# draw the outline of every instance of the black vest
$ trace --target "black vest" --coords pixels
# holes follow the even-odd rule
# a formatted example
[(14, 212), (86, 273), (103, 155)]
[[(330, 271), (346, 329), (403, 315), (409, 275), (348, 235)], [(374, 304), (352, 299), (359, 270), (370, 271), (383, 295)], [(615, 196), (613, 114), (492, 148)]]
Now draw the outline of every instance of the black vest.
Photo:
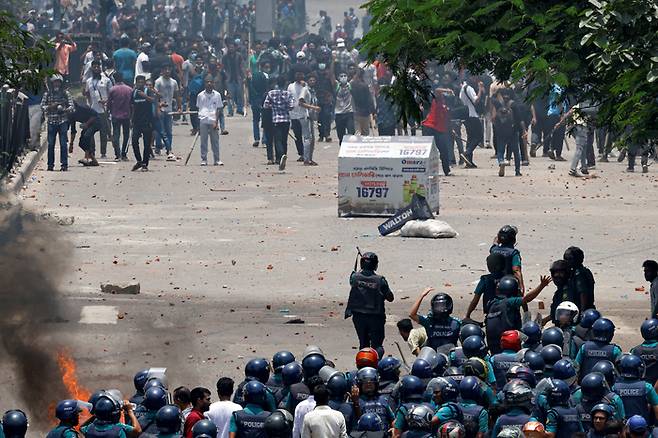
[(583, 398), (582, 397), (580, 402), (577, 406), (578, 413), (580, 417), (581, 424), (586, 432), (591, 428), (591, 409), (597, 404), (602, 403), (607, 404), (614, 408), (616, 413), (616, 406), (614, 402), (614, 393), (610, 392), (605, 396), (602, 399), (590, 401)]
[(581, 431), (581, 422), (578, 410), (575, 408), (571, 408), (562, 406), (558, 406), (551, 409), (553, 411), (557, 414), (558, 421), (557, 425), (556, 438), (572, 438), (576, 433)]
[(506, 372), (513, 366), (520, 365), (521, 359), (519, 354), (498, 353), (491, 356), (491, 361), (494, 372), (494, 375), (496, 379), (496, 387), (499, 392), (501, 390), (507, 382)]
[(626, 417), (629, 418), (634, 415), (639, 415), (645, 418), (650, 426), (653, 422), (653, 414), (650, 414), (647, 398), (646, 383), (644, 380), (628, 381), (621, 379), (615, 383), (612, 389), (621, 399), (623, 404)]
[(630, 352), (640, 357), (644, 362), (646, 366), (646, 371), (644, 380), (653, 386), (658, 379), (658, 343), (656, 346), (652, 347), (641, 345), (634, 347)]
[(471, 405), (467, 406), (460, 404), (463, 416), (463, 424), (466, 430), (466, 438), (475, 438), (479, 430), (479, 417), (484, 409), (485, 408), (479, 405)]
[(370, 275), (364, 275), (361, 271), (354, 274), (346, 311), (353, 313), (359, 313), (385, 315), (384, 302), (384, 296), (381, 290), (382, 282), (382, 276), (376, 274)]
[(497, 281), (492, 274), (482, 275), (480, 280), (484, 282), (484, 291), (482, 295), (482, 305), (483, 313), (487, 314), (489, 304), (491, 300), (495, 297), (496, 293)]
[(69, 426), (60, 425), (58, 426), (47, 434), (46, 438), (63, 438), (65, 433), (68, 431), (70, 431), (74, 432), (77, 437), (78, 435), (77, 431), (73, 428)]
[(430, 317), (430, 327), (426, 328), (427, 334), (427, 341), (426, 345), (431, 347), (436, 350), (445, 345), (451, 344), (456, 347), (459, 337), (460, 325), (459, 321), (451, 317), (440, 320), (436, 320)]
[(271, 413), (267, 411), (263, 411), (258, 414), (250, 414), (243, 410), (233, 413), (238, 431), (236, 435), (239, 438), (267, 438), (267, 434), (264, 428), (265, 420)]
[(496, 354), (502, 351), (500, 347), (500, 339), (503, 332), (514, 329), (512, 318), (510, 314), (511, 309), (508, 307), (508, 298), (496, 298), (491, 301), (485, 320), (487, 344), (492, 354)]
[(500, 432), (509, 429), (513, 429), (521, 431), (523, 427), (530, 419), (530, 415), (525, 414), (513, 416), (506, 414), (502, 414), (498, 419), (496, 424), (498, 425), (498, 432), (500, 435)]
[(290, 385), (289, 402), (290, 400), (289, 407), (291, 408), (291, 412), (293, 413), (297, 405), (301, 402), (307, 399), (310, 395), (310, 391), (307, 385), (302, 382)]
[(520, 254), (518, 250), (512, 247), (508, 247), (499, 245), (493, 245), (490, 250), (490, 254), (502, 254), (505, 258), (505, 271), (506, 275), (513, 275), (513, 258), (515, 254)]
[(367, 413), (371, 413), (376, 414), (381, 418), (384, 423), (389, 423), (393, 420), (390, 416), (389, 410), (390, 406), (385, 396), (379, 395), (379, 396), (372, 398), (367, 399), (360, 396), (359, 403), (362, 415)]
[(354, 410), (352, 404), (347, 402), (335, 400), (329, 400), (328, 404), (331, 409), (338, 411), (342, 414), (345, 420), (346, 426), (348, 433), (351, 431), (354, 421)]
[(85, 434), (85, 438), (119, 438), (121, 435), (123, 430), (121, 426), (117, 424), (113, 424), (111, 428), (107, 430), (101, 431), (96, 428), (97, 424), (95, 420), (93, 423), (89, 425)]
[(592, 369), (596, 364), (598, 362), (602, 360), (607, 360), (614, 363), (613, 353), (615, 345), (613, 344), (607, 344), (596, 341), (588, 341), (583, 345), (582, 358), (582, 362), (580, 372), (580, 376), (583, 377), (590, 373)]

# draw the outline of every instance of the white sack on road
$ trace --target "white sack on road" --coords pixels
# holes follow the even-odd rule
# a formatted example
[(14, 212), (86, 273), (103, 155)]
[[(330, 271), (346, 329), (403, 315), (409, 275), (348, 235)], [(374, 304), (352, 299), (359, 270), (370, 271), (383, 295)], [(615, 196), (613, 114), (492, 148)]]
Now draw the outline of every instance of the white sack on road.
[(430, 219), (426, 220), (413, 220), (406, 223), (401, 229), (400, 234), (403, 237), (441, 238), (452, 238), (457, 236), (459, 234), (447, 223), (437, 219)]

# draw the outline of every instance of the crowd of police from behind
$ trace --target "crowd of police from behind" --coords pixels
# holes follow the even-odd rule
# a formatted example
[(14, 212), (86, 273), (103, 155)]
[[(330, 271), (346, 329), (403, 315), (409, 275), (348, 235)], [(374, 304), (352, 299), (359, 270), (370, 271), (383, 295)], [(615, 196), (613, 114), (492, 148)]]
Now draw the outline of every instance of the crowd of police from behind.
[[(245, 379), (234, 388), (233, 380), (224, 376), (217, 381), (218, 402), (212, 403), (210, 389), (177, 387), (170, 397), (166, 377), (143, 369), (134, 376), (135, 395), (126, 401), (117, 389), (96, 391), (87, 403), (92, 415), (82, 426), (78, 422), (83, 402), (65, 399), (57, 405), (55, 415), (60, 422), (46, 438), (73, 438), (81, 434), (88, 438), (161, 437), (209, 438), (274, 437), (456, 437), (639, 437), (658, 436), (658, 396), (655, 389), (658, 378), (658, 327), (652, 295), (652, 317), (643, 322), (640, 329), (644, 341), (625, 354), (613, 341), (616, 325), (594, 308), (593, 275), (583, 264), (583, 252), (569, 247), (563, 260), (552, 264), (550, 277), (542, 276), (538, 286), (524, 294), (520, 255), (515, 247), (516, 229), (507, 225), (500, 230), (487, 260), (490, 274), (482, 276), (464, 322), (452, 316), (453, 299), (445, 293), (434, 294), (428, 315), (418, 315), (423, 299), (433, 291), (425, 288), (410, 310), (410, 318), (422, 326), (414, 329), (408, 319), (398, 323), (400, 333), (416, 358), (411, 365), (383, 352), (384, 301), (394, 299), (385, 279), (377, 274), (378, 256), (367, 252), (360, 257), (361, 270), (352, 274), (346, 317), (352, 316), (361, 346), (353, 370), (339, 372), (318, 346), (308, 346), (298, 359), (291, 351), (278, 351), (270, 361), (263, 358), (250, 359), (244, 369)], [(531, 320), (520, 311), (553, 281), (557, 287), (548, 317)], [(27, 434), (27, 417), (21, 410), (9, 410), (2, 419), (2, 432), (6, 438), (22, 438)], [(658, 264), (649, 260), (643, 264), (646, 280), (652, 282), (652, 294), (658, 281)], [(485, 316), (484, 324), (476, 323), (469, 315), (482, 299)]]

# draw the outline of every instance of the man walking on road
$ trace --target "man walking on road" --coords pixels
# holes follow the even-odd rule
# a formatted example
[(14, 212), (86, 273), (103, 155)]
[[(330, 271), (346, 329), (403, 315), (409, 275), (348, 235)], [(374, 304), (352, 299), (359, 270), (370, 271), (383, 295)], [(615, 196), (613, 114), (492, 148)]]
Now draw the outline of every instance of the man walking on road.
[[(106, 106), (112, 83), (108, 77), (102, 74), (101, 65), (101, 61), (94, 59), (91, 63), (91, 69), (92, 77), (86, 80), (83, 93), (86, 97), (89, 105), (98, 115), (98, 123), (100, 135), (100, 144), (101, 158), (106, 158), (107, 150), (107, 144), (110, 133), (110, 123), (108, 115), (106, 111)], [(114, 145), (116, 162), (120, 159), (120, 154), (117, 145)]]
[(214, 89), (214, 85), (212, 77), (207, 77), (205, 83), (205, 90), (198, 94), (196, 102), (198, 109), (201, 162), (201, 166), (207, 166), (208, 142), (208, 136), (210, 139), (215, 166), (224, 164), (220, 159), (219, 130), (219, 119), (223, 106), (223, 102), (220, 93)]
[(470, 77), (470, 83), (466, 81), (463, 83), (459, 94), (459, 98), (464, 105), (468, 108), (468, 117), (464, 122), (467, 134), (467, 140), (466, 149), (462, 157), (466, 164), (466, 168), (476, 168), (473, 158), (473, 152), (478, 145), (483, 143), (483, 130), (478, 109), (482, 107), (481, 100), (485, 99), (484, 90), (484, 85), (482, 81), (477, 81), (478, 90), (477, 94), (472, 85), (476, 81), (477, 77)]
[[(132, 109), (132, 145), (136, 163), (131, 170), (135, 171), (141, 169), (147, 172), (151, 151), (150, 143), (152, 138), (154, 110), (153, 109), (153, 103), (157, 99), (145, 85), (145, 77), (141, 75), (137, 75), (135, 79), (135, 87), (132, 93), (131, 101)], [(140, 154), (139, 145), (140, 137), (143, 137), (143, 156)]]
[[(130, 130), (130, 116), (131, 106), (132, 88), (125, 84), (121, 72), (115, 72), (114, 76), (115, 84), (110, 90), (107, 103), (107, 109), (111, 116), (112, 120), (112, 134), (115, 151), (119, 151), (118, 158), (124, 161), (128, 160), (127, 155)], [(122, 146), (119, 148), (121, 130), (123, 130), (123, 139)]]
[(277, 87), (268, 92), (263, 104), (263, 108), (270, 109), (272, 113), (273, 135), (273, 142), (275, 149), (276, 162), (279, 163), (279, 170), (284, 170), (286, 165), (287, 157), (287, 146), (288, 134), (290, 127), (290, 112), (295, 105), (294, 97), (286, 88), (286, 78), (282, 75), (277, 80)]
[(67, 142), (68, 138), (67, 133), (69, 127), (67, 115), (74, 111), (74, 103), (70, 93), (63, 88), (63, 79), (61, 75), (57, 74), (52, 76), (50, 83), (50, 88), (45, 92), (41, 103), (42, 111), (46, 118), (47, 122), (47, 138), (48, 142), (47, 165), (47, 171), (54, 171), (55, 153), (55, 144), (57, 136), (59, 136), (60, 148), (60, 162), (62, 171), (68, 170), (68, 148)]

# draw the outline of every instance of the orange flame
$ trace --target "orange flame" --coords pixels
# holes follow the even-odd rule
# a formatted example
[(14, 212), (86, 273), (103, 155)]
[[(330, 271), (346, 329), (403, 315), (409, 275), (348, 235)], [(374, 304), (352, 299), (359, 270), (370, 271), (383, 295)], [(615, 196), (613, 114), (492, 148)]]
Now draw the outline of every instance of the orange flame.
[[(70, 399), (85, 401), (90, 400), (91, 392), (80, 384), (77, 377), (77, 367), (73, 358), (64, 351), (59, 351), (57, 357), (57, 362), (62, 375), (62, 381), (69, 395)], [(80, 415), (80, 424), (83, 424), (91, 416), (90, 413), (85, 410)]]

